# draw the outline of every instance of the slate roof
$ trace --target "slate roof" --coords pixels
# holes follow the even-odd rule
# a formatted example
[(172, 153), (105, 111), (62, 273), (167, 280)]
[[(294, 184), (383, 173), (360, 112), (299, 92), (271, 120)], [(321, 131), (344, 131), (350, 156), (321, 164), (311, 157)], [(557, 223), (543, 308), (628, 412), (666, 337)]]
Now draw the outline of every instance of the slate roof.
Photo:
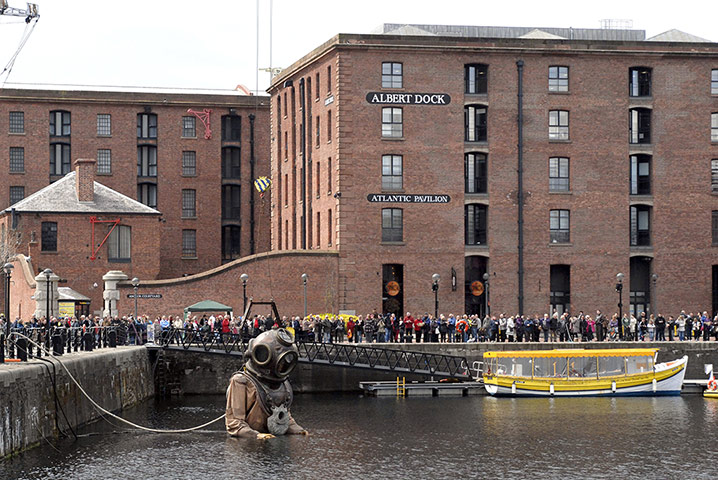
[(90, 301), (90, 298), (83, 295), (69, 287), (59, 287), (57, 288), (59, 296), (58, 301)]
[(647, 39), (647, 41), (679, 42), (700, 43), (712, 43), (711, 40), (705, 39), (682, 31), (675, 29), (673, 29)]
[(381, 34), (416, 35), (418, 31), (422, 31), (424, 35), (430, 35), (477, 38), (519, 38), (536, 30), (570, 40), (644, 41), (646, 37), (645, 30), (629, 29), (600, 29), (566, 28), (528, 27), (477, 26), (436, 25), (420, 24), (382, 24), (371, 33)]
[(45, 187), (2, 211), (3, 215), (9, 213), (14, 209), (18, 213), (56, 213), (119, 214), (155, 215), (161, 215), (159, 211), (143, 204), (95, 181), (94, 186), (94, 202), (78, 202), (77, 197), (75, 176), (77, 172), (70, 172), (61, 179)]

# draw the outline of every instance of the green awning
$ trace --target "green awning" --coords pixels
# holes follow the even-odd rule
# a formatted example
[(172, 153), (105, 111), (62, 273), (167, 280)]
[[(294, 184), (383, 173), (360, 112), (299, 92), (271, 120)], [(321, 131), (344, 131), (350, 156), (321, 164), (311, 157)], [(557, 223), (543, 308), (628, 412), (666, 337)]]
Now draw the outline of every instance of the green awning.
[(184, 309), (185, 313), (190, 312), (224, 312), (233, 311), (233, 308), (215, 301), (209, 300), (204, 300), (187, 307)]

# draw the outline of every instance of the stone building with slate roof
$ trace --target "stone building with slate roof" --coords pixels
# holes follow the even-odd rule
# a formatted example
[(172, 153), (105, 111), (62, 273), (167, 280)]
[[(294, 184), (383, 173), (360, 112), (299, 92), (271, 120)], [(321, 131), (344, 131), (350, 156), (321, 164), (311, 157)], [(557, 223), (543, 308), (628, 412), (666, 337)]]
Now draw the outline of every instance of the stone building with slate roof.
[[(107, 271), (121, 269), (131, 277), (136, 276), (145, 279), (156, 279), (160, 272), (160, 258), (161, 212), (94, 181), (96, 168), (94, 159), (77, 159), (74, 171), (0, 212), (0, 229), (20, 231), (21, 243), (17, 253), (25, 254), (15, 262), (28, 261), (34, 274), (49, 268), (58, 275), (60, 287), (67, 287), (91, 299), (90, 313), (103, 309), (102, 290), (96, 285)], [(33, 290), (16, 283), (26, 281), (28, 276), (14, 275), (11, 290), (11, 316), (22, 314), (26, 319), (34, 310), (26, 306), (22, 312), (18, 310), (20, 305), (33, 305), (30, 298), (22, 298)], [(22, 270), (17, 264), (15, 271), (19, 274)]]

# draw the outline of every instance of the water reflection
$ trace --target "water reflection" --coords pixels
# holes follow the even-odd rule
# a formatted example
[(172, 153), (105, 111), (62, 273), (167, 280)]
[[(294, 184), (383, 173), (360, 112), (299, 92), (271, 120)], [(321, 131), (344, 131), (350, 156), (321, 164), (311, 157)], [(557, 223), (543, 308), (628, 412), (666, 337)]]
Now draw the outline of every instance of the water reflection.
[[(354, 395), (297, 395), (292, 414), (311, 431), (311, 436), (286, 436), (264, 442), (226, 437), (222, 423), (213, 425), (210, 432), (183, 434), (142, 434), (102, 422), (87, 427), (78, 441), (64, 440), (55, 445), (59, 452), (46, 445), (0, 463), (0, 478), (42, 479), (153, 478), (183, 479), (290, 478), (482, 478), (492, 476), (506, 478), (624, 478), (629, 475), (644, 478), (713, 478), (709, 459), (718, 454), (714, 434), (718, 418), (718, 402), (697, 396), (653, 398), (532, 398), (510, 399), (487, 397), (455, 398), (364, 398)], [(223, 410), (224, 396), (204, 396), (175, 399), (166, 403), (148, 402), (124, 414), (140, 423), (167, 428), (179, 428), (199, 424), (218, 415)]]

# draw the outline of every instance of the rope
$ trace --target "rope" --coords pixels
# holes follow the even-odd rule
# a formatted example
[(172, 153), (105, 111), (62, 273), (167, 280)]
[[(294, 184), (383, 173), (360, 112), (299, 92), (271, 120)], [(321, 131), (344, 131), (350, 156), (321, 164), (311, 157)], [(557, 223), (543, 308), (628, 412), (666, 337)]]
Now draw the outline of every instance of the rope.
[(224, 418), (226, 413), (210, 421), (198, 426), (182, 429), (158, 429), (142, 426), (125, 419), (113, 413), (99, 405), (84, 389), (67, 368), (62, 361), (55, 357), (51, 357), (49, 352), (42, 346), (38, 344), (26, 336), (19, 333), (15, 332), (10, 335), (24, 338), (29, 342), (46, 353), (47, 359), (51, 358), (59, 363), (66, 372), (70, 378), (80, 391), (98, 411), (114, 418), (130, 426), (140, 430), (156, 433), (185, 433), (201, 429), (214, 423)]
[(5, 67), (0, 73), (0, 77), (7, 72), (5, 79), (0, 87), (4, 87), (5, 84), (8, 80), (14, 66), (15, 62), (21, 51), (27, 42), (38, 22), (39, 18), (38, 16), (32, 24), (32, 26), (28, 23), (25, 28), (21, 40), (17, 49)]

